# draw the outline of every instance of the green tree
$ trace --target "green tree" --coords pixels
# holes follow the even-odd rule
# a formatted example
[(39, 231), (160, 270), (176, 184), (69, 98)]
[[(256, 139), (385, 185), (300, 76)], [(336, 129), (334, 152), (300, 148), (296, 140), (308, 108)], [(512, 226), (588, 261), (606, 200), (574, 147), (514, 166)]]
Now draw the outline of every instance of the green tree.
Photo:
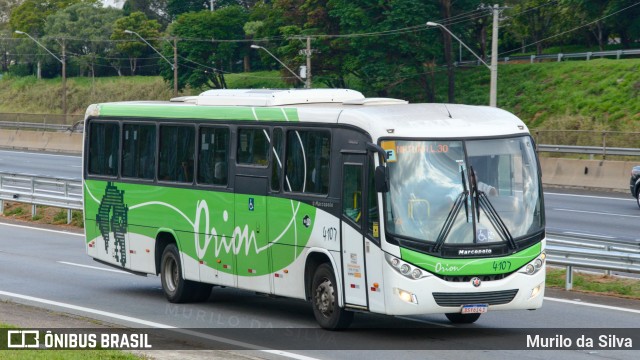
[[(438, 3), (434, 1), (424, 2), (417, 2), (409, 0), (395, 0), (387, 2), (374, 2), (363, 0), (331, 0), (329, 13), (332, 18), (338, 19), (340, 32), (344, 34), (354, 34), (365, 33), (371, 35), (361, 36), (354, 36), (338, 39), (349, 53), (342, 61), (343, 71), (351, 73), (360, 79), (366, 89), (378, 96), (392, 96), (409, 87), (415, 87), (419, 93), (416, 98), (432, 101), (435, 97), (433, 75), (435, 60), (442, 55), (442, 43), (439, 39), (440, 33), (424, 27), (425, 22), (434, 18), (434, 14), (438, 14)], [(398, 29), (407, 29), (401, 32), (394, 32)]]
[(149, 19), (156, 20), (161, 24), (164, 29), (171, 21), (171, 17), (167, 14), (167, 6), (168, 0), (126, 0), (122, 9), (125, 15), (127, 16), (135, 12), (143, 12)]
[[(610, 4), (611, 0), (564, 0), (561, 3), (567, 16), (564, 17), (565, 21), (572, 22), (572, 25), (580, 25), (593, 22), (595, 20), (604, 16)], [(605, 20), (597, 20), (596, 22), (588, 26), (588, 31), (598, 44), (600, 51), (604, 51), (607, 43), (610, 28)]]
[(640, 39), (640, 6), (635, 6), (637, 2), (629, 0), (610, 0), (604, 15), (613, 15), (606, 20), (611, 27), (614, 34), (618, 35), (624, 48), (630, 48), (632, 43), (638, 39)]
[(95, 4), (99, 0), (50, 0), (46, 1), (38, 0), (27, 0), (15, 7), (12, 11), (9, 23), (12, 30), (18, 30), (26, 32), (35, 37), (44, 35), (44, 28), (47, 17), (62, 9), (78, 3), (84, 3)]
[(126, 55), (129, 59), (130, 70), (133, 76), (136, 72), (138, 59), (144, 55), (149, 54), (152, 49), (133, 34), (128, 34), (123, 31), (127, 30), (134, 31), (147, 41), (154, 47), (158, 48), (157, 40), (160, 36), (160, 24), (155, 20), (149, 20), (145, 14), (141, 12), (134, 12), (128, 16), (120, 18), (115, 22), (111, 39), (114, 40), (132, 40), (130, 41), (119, 41), (115, 46), (117, 50)]
[(113, 25), (122, 15), (122, 11), (114, 8), (105, 8), (98, 4), (82, 3), (77, 3), (47, 17), (44, 30), (47, 34), (44, 39), (58, 40), (68, 38), (74, 38), (66, 42), (67, 51), (80, 66), (89, 70), (93, 78), (95, 74), (95, 65), (99, 57), (104, 57), (107, 53), (111, 43), (103, 41), (112, 34)]
[(208, 8), (210, 2), (203, 0), (167, 0), (167, 11), (170, 16), (175, 19), (179, 15), (189, 12), (195, 12), (203, 10)]
[(513, 19), (509, 30), (516, 33), (518, 38), (522, 39), (523, 44), (530, 43), (536, 46), (536, 55), (541, 55), (545, 45), (553, 39), (546, 40), (550, 36), (558, 33), (562, 24), (562, 12), (559, 10), (558, 1), (540, 0), (520, 0), (512, 7)]
[[(232, 41), (228, 42), (224, 40), (235, 40), (243, 36), (243, 25), (248, 21), (248, 12), (240, 6), (228, 6), (213, 12), (207, 11), (185, 13), (179, 16), (169, 27), (170, 36), (174, 37), (201, 40), (189, 41), (182, 41), (178, 44), (179, 70), (178, 87), (181, 89), (188, 85), (194, 88), (225, 88), (224, 71), (234, 71), (233, 65), (242, 58), (242, 49), (238, 42)], [(166, 81), (173, 83), (173, 72), (168, 64), (163, 61), (161, 74)], [(164, 51), (167, 57), (172, 56), (173, 49), (165, 44)], [(212, 39), (212, 41), (201, 41), (205, 39)]]
[(22, 0), (0, 0), (0, 24), (7, 23), (9, 20), (10, 15), (13, 8), (20, 4)]

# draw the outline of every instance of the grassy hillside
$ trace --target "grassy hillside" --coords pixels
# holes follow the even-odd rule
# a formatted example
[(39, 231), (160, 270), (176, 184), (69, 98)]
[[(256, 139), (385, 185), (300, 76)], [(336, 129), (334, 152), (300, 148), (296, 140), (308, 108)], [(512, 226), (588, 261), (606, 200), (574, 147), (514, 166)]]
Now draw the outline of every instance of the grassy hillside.
[[(640, 59), (616, 60), (599, 59), (588, 61), (549, 62), (537, 64), (511, 64), (499, 66), (498, 95), (498, 105), (518, 115), (533, 128), (562, 129), (600, 129), (630, 131), (640, 131)], [(148, 99), (168, 99), (173, 96), (170, 86), (157, 77), (115, 77), (111, 78), (97, 78), (94, 83), (90, 78), (72, 78), (68, 80), (70, 113), (82, 114), (89, 104), (97, 102)], [(16, 78), (5, 76), (0, 82), (0, 112), (47, 113), (61, 113), (61, 95), (60, 79), (38, 80), (33, 77)], [(456, 103), (488, 104), (489, 72), (484, 66), (467, 69), (458, 69), (456, 73)], [(228, 75), (227, 80), (229, 88), (283, 88), (288, 86), (278, 79), (278, 72), (258, 72), (244, 75)], [(436, 76), (437, 102), (446, 102), (446, 86), (445, 71), (439, 71)], [(198, 94), (199, 90), (186, 89), (182, 95)], [(357, 89), (369, 96), (376, 96), (363, 89)], [(410, 95), (402, 97), (412, 100)]]

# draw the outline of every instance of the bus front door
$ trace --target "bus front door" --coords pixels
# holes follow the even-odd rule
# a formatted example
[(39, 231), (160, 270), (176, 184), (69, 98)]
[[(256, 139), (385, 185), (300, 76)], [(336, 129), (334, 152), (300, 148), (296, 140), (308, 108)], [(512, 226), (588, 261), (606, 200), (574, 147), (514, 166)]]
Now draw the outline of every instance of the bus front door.
[(343, 156), (342, 182), (343, 186), (342, 193), (341, 238), (344, 293), (345, 305), (360, 308), (368, 308), (367, 287), (365, 265), (363, 220), (363, 197), (365, 155), (350, 155)]

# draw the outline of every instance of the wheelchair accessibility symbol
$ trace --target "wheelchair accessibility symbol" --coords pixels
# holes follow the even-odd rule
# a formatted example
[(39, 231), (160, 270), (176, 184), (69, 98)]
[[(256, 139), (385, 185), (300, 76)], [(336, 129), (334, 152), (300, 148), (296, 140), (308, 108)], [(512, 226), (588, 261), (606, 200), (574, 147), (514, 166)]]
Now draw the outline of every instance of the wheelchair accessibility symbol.
[(255, 206), (254, 205), (254, 198), (249, 198), (249, 200), (248, 207), (249, 211), (254, 211)]

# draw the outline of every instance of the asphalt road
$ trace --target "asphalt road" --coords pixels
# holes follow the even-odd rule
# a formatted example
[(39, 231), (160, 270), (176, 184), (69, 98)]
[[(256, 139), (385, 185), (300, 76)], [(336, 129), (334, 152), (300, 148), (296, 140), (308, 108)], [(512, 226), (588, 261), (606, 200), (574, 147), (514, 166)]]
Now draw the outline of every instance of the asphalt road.
[(34, 176), (54, 177), (64, 179), (81, 180), (82, 158), (79, 156), (54, 154), (5, 150), (0, 150), (0, 172), (5, 173), (11, 173)]
[[(607, 335), (629, 327), (636, 336), (634, 349), (640, 349), (640, 304), (636, 302), (617, 302), (611, 299), (600, 299), (600, 305), (589, 305), (590, 300), (573, 301), (579, 294), (563, 300), (556, 295), (548, 296), (542, 309), (535, 311), (491, 312), (483, 315), (477, 324), (453, 327), (442, 315), (429, 315), (401, 318), (359, 313), (350, 331), (335, 334), (318, 329), (308, 303), (289, 299), (274, 299), (239, 290), (215, 288), (208, 302), (197, 304), (170, 304), (165, 300), (157, 276), (142, 277), (117, 271), (94, 262), (85, 255), (83, 235), (30, 228), (0, 222), (0, 300), (6, 300), (84, 316), (128, 327), (174, 327), (195, 339), (215, 339), (232, 347), (251, 348), (256, 345), (288, 349), (284, 357), (301, 359), (305, 356), (317, 359), (379, 359), (391, 356), (395, 359), (433, 358), (470, 359), (511, 359), (516, 356), (526, 359), (546, 359), (552, 353), (543, 351), (517, 351), (524, 346), (518, 342), (537, 331), (568, 334), (572, 336), (593, 331)], [(588, 351), (578, 350), (554, 352), (555, 359), (584, 359), (598, 357), (610, 359), (637, 359), (639, 351), (613, 351), (600, 349)], [(247, 349), (246, 354), (263, 358), (279, 357), (270, 352)], [(456, 350), (474, 349), (478, 351), (452, 352), (441, 348)], [(352, 347), (373, 350), (343, 351)], [(434, 346), (435, 350), (425, 351), (425, 346)]]

